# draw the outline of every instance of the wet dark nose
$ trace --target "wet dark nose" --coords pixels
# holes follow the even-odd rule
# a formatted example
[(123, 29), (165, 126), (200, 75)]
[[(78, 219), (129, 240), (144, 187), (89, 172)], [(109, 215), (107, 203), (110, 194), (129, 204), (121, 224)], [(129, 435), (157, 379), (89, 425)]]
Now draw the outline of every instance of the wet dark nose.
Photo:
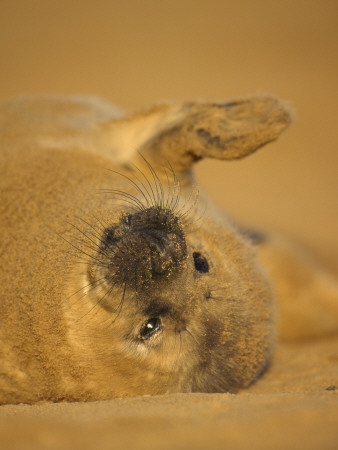
[(156, 229), (151, 229), (146, 232), (140, 232), (140, 238), (149, 246), (151, 258), (152, 273), (152, 277), (155, 278), (161, 274), (165, 274), (179, 264), (186, 252), (182, 245), (182, 239), (175, 233), (165, 233), (167, 232)]
[(111, 278), (119, 282), (137, 286), (164, 278), (172, 277), (179, 271), (186, 257), (187, 253), (184, 231), (178, 217), (173, 214), (171, 210), (159, 207), (151, 207), (129, 215), (122, 216), (119, 224), (108, 230), (104, 253), (109, 257), (109, 271)]

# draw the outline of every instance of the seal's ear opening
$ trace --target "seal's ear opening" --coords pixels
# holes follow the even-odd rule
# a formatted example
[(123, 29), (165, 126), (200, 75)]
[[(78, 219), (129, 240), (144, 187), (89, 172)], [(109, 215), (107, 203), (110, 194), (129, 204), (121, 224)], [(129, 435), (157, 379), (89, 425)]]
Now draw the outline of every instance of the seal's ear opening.
[(292, 115), (288, 106), (271, 95), (260, 95), (232, 101), (225, 103), (187, 103), (179, 105), (167, 105), (154, 108), (142, 114), (129, 117), (127, 121), (132, 131), (142, 130), (142, 138), (130, 143), (150, 161), (154, 167), (162, 165), (169, 161), (176, 173), (185, 172), (197, 161), (205, 157), (229, 160), (242, 158), (252, 153), (264, 145), (276, 139), (279, 135), (290, 123), (292, 119)]

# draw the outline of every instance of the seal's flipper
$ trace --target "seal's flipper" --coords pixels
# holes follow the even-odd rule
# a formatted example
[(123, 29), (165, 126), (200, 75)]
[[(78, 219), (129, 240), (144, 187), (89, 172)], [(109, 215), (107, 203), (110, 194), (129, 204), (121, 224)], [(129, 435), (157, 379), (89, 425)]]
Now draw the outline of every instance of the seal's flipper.
[(195, 162), (205, 157), (229, 160), (243, 158), (269, 142), (275, 140), (284, 129), (290, 124), (292, 115), (289, 108), (273, 96), (261, 95), (224, 103), (187, 103), (180, 105), (171, 105), (154, 108), (146, 113), (129, 117), (125, 122), (120, 124), (126, 136), (125, 127), (129, 127), (131, 132), (128, 144), (141, 153), (155, 166), (163, 165), (168, 160), (176, 172), (183, 172), (190, 168)]
[(265, 241), (260, 243), (256, 246), (260, 262), (268, 272), (274, 285), (278, 314), (278, 331), (279, 339), (285, 341), (296, 341), (322, 338), (337, 335), (338, 331), (338, 286), (337, 279), (312, 259), (306, 251), (284, 238), (271, 234), (266, 236)]
[(225, 103), (203, 103), (194, 102), (156, 106), (148, 110), (124, 117), (115, 107), (99, 99), (83, 97), (56, 97), (52, 96), (24, 97), (12, 100), (0, 107), (0, 136), (12, 143), (14, 136), (25, 143), (29, 142), (44, 148), (61, 149), (75, 148), (107, 156), (118, 164), (125, 165), (133, 161), (138, 153), (142, 154), (153, 167), (168, 166), (168, 161), (177, 175), (190, 169), (193, 163), (205, 157), (229, 160), (243, 158), (267, 143), (276, 139), (292, 120), (289, 108), (273, 96), (263, 95), (245, 98)]

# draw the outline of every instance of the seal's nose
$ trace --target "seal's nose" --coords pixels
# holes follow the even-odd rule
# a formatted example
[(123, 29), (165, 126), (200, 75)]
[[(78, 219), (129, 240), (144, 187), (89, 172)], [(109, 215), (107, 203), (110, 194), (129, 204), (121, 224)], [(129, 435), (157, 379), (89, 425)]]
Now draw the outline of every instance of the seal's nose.
[(178, 217), (170, 210), (156, 206), (145, 209), (132, 214), (122, 216), (119, 224), (109, 230), (109, 246), (105, 248), (105, 254), (109, 255), (110, 261), (109, 267), (111, 279), (132, 285), (138, 285), (160, 279), (164, 277), (168, 278), (174, 275), (182, 266), (187, 254), (186, 244), (184, 231)]
[(166, 233), (165, 231), (154, 229), (150, 229), (147, 233), (142, 233), (142, 237), (151, 250), (151, 261), (153, 278), (162, 274), (165, 274), (173, 266), (177, 265), (182, 257), (182, 244), (175, 233)]
[[(152, 279), (162, 275), (167, 275), (180, 265), (186, 255), (186, 246), (184, 232), (178, 218), (173, 214), (171, 210), (159, 207), (151, 207), (138, 212), (132, 215), (128, 216), (128, 220), (130, 232), (138, 236), (140, 248), (146, 245), (150, 251)], [(145, 256), (149, 253), (145, 250)]]

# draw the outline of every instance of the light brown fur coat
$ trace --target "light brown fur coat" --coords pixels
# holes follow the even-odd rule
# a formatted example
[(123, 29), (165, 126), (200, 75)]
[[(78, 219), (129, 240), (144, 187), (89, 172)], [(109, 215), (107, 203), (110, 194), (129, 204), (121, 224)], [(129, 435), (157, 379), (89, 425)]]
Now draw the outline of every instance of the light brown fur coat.
[[(208, 207), (199, 220), (199, 203), (193, 202), (191, 166), (203, 157), (232, 159), (245, 157), (263, 145), (277, 138), (290, 122), (290, 113), (287, 107), (271, 96), (259, 96), (222, 104), (193, 103), (161, 106), (124, 118), (111, 106), (97, 99), (85, 98), (22, 98), (4, 104), (0, 111), (0, 232), (0, 403), (36, 402), (40, 400), (96, 400), (124, 396), (170, 392), (212, 392), (233, 391), (248, 386), (259, 377), (269, 363), (275, 340), (275, 290), (278, 309), (278, 336), (282, 339), (306, 338), (338, 331), (337, 283), (278, 238), (266, 238), (260, 243), (253, 243), (226, 217), (204, 199)], [(130, 206), (157, 206), (162, 197), (171, 206), (170, 199), (178, 199), (174, 211), (184, 232), (187, 255), (175, 273), (135, 289), (123, 282), (110, 285), (105, 271), (109, 265), (108, 252), (100, 250), (105, 229), (121, 226), (121, 218), (131, 213)], [(160, 332), (153, 338), (141, 341), (139, 334), (147, 319), (162, 317)], [(208, 260), (211, 270), (206, 274), (197, 274), (191, 254), (201, 252)], [(159, 304), (169, 309), (170, 313), (155, 312)], [(111, 200), (119, 196), (120, 204)], [(139, 170), (148, 177), (149, 185)], [(122, 192), (135, 197), (123, 197)]]

